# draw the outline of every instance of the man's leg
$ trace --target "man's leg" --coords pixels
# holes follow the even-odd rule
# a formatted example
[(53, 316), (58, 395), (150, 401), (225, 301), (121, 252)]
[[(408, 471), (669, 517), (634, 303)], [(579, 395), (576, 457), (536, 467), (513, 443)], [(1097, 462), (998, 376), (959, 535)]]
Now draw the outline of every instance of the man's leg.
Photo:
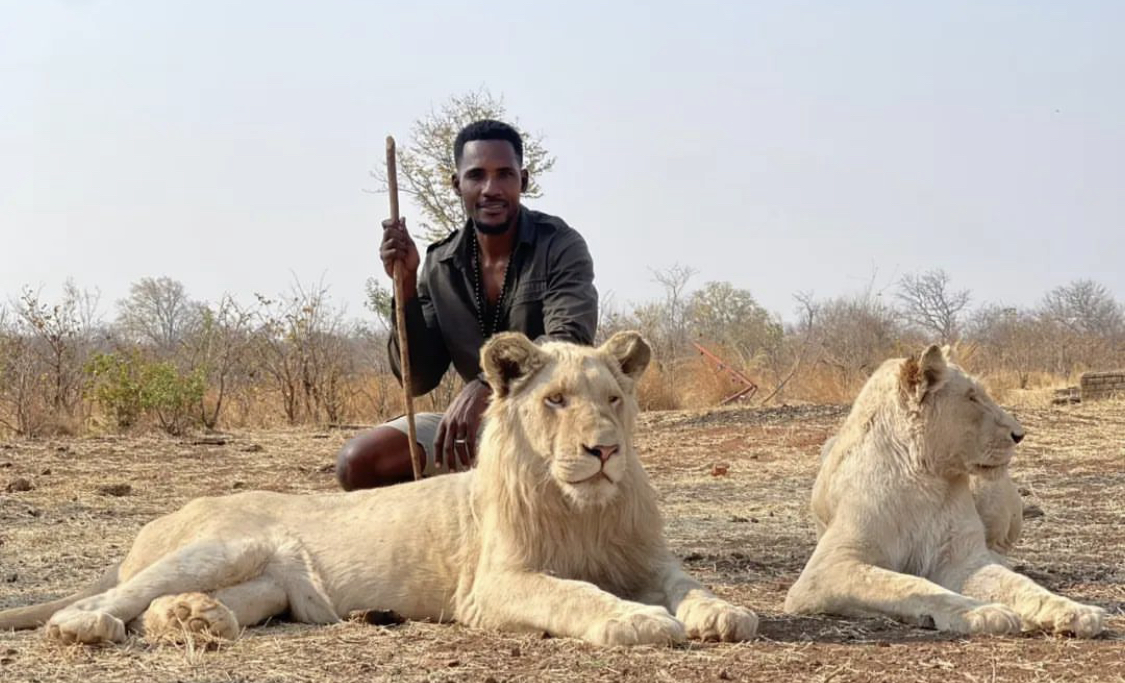
[[(413, 475), (406, 417), (400, 417), (389, 422), (355, 436), (342, 447), (337, 458), (336, 474), (340, 486), (346, 491), (390, 485), (413, 480)], [(433, 443), (442, 415), (438, 413), (417, 413), (415, 419), (417, 440), (427, 458), (425, 472), (428, 476), (440, 472), (434, 468)]]

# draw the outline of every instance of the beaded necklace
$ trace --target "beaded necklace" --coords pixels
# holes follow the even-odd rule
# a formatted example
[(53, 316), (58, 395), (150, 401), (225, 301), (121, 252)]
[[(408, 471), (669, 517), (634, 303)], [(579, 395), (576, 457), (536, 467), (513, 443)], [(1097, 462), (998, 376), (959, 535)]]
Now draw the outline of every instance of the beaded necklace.
[[(476, 233), (475, 229), (470, 233), (473, 239), (472, 250), (472, 262), (474, 274), (474, 293), (475, 301), (478, 312), (478, 322), (483, 339), (488, 340), (497, 330), (502, 306), (509, 284), (509, 275), (512, 258), (511, 254), (505, 266), (500, 292), (494, 307), (488, 307), (485, 295)], [(487, 325), (485, 320), (486, 316), (488, 320)]]

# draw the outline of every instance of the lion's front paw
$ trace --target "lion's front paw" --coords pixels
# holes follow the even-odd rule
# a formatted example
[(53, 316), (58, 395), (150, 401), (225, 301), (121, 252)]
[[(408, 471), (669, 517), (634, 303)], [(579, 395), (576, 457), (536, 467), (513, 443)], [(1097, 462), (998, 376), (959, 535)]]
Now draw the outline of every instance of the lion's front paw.
[(1064, 598), (1058, 598), (1051, 601), (1031, 620), (1035, 626), (1058, 633), (1068, 633), (1078, 637), (1088, 638), (1096, 636), (1104, 630), (1107, 613), (1104, 609), (1096, 606), (1086, 605)]
[(749, 640), (756, 634), (758, 623), (758, 616), (749, 609), (733, 605), (718, 598), (701, 598), (686, 601), (680, 605), (676, 616), (684, 623), (688, 637), (712, 641), (717, 640), (731, 642)]
[(945, 630), (972, 635), (1002, 635), (1019, 633), (1021, 629), (1021, 620), (1018, 614), (1006, 606), (996, 603), (983, 605), (957, 613), (947, 620), (935, 618), (935, 626), (940, 630)]
[(46, 626), (45, 634), (48, 638), (65, 644), (80, 643), (90, 644), (106, 642), (123, 642), (125, 638), (125, 626), (122, 620), (104, 611), (85, 611), (64, 609), (51, 617)]
[(177, 642), (183, 642), (200, 635), (232, 640), (237, 638), (239, 631), (237, 619), (231, 610), (213, 598), (203, 593), (187, 593), (183, 594), (163, 596), (153, 601), (144, 615), (143, 622), (146, 636), (152, 639), (164, 638)]
[(686, 640), (685, 626), (661, 606), (638, 606), (596, 625), (585, 640), (601, 645), (671, 645)]

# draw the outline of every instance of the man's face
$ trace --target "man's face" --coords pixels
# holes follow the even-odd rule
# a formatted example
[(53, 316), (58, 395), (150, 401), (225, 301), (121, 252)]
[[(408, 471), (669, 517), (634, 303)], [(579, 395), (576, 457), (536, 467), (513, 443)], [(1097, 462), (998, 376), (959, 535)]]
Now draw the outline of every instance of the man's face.
[(509, 142), (501, 140), (478, 140), (465, 143), (460, 164), (453, 178), (453, 186), (461, 198), (467, 214), (482, 233), (489, 234), (502, 234), (512, 225), (518, 213), (520, 194), (526, 183), (527, 173), (525, 169), (521, 169), (514, 148)]

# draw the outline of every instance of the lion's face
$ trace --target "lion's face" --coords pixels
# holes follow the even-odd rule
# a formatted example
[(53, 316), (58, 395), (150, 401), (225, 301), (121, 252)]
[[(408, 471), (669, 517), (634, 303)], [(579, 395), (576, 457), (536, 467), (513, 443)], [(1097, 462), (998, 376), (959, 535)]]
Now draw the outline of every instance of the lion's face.
[(982, 385), (959, 367), (949, 363), (945, 353), (933, 345), (918, 360), (908, 359), (903, 366), (904, 389), (917, 400), (924, 423), (924, 440), (931, 450), (945, 460), (944, 466), (989, 478), (1000, 474), (1013, 456), (1015, 447), (1024, 437), (1025, 433), (1018, 421), (994, 402)]
[(623, 331), (597, 349), (553, 342), (538, 347), (517, 332), (494, 336), (482, 351), (482, 363), (494, 394), (489, 418), (515, 419), (543, 469), (569, 500), (581, 506), (600, 505), (612, 500), (634, 468), (632, 433), (637, 409), (633, 385), (647, 366), (651, 351), (639, 334)]

